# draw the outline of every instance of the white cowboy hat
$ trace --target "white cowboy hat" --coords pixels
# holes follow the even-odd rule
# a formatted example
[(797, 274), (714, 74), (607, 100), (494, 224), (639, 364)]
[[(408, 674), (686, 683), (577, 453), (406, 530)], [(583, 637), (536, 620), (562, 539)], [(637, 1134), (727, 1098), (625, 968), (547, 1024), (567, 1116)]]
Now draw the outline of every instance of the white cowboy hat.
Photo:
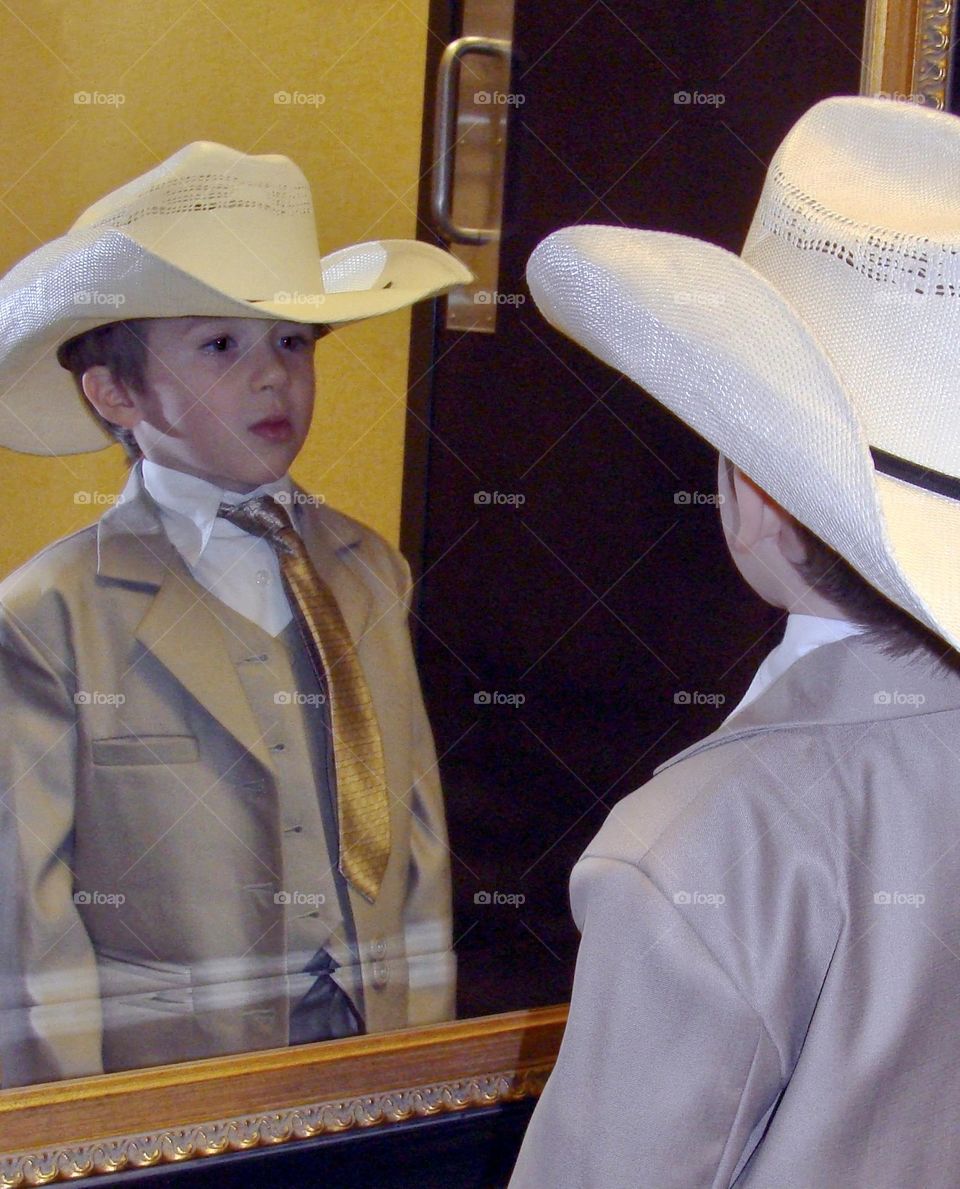
[(63, 236), (27, 256), (0, 281), (0, 444), (30, 454), (64, 454), (101, 449), (111, 442), (87, 412), (68, 373), (56, 361), (56, 347), (87, 330), (119, 320), (190, 315), (249, 317), (329, 324), (358, 320), (400, 309), (472, 279), (469, 271), (446, 251), (418, 241), (390, 240), (361, 243), (320, 257), (309, 184), (298, 166), (280, 155), (249, 156), (214, 142), (196, 142), (89, 207)]
[(534, 300), (548, 321), (641, 386), (731, 460), (788, 511), (834, 548), (880, 592), (954, 646), (960, 648), (960, 119), (910, 104), (852, 97), (823, 100), (799, 120), (776, 153), (741, 257), (689, 237), (612, 227), (582, 226), (558, 231), (539, 244), (526, 273)]

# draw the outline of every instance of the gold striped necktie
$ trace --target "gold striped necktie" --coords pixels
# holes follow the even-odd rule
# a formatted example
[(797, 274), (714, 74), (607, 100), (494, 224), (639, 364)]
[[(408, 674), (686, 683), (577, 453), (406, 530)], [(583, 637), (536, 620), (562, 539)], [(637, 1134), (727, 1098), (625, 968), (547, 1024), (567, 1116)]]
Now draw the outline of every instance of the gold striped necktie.
[(218, 514), (248, 532), (266, 539), (278, 556), (282, 580), (305, 647), (320, 684), (326, 689), (333, 741), (339, 844), (339, 870), (352, 886), (372, 902), (378, 895), (390, 854), (390, 820), (382, 741), (371, 695), (340, 608), (327, 584), (320, 578), (298, 533), (292, 526), (283, 506), (270, 496), (262, 496), (235, 506), (221, 505)]

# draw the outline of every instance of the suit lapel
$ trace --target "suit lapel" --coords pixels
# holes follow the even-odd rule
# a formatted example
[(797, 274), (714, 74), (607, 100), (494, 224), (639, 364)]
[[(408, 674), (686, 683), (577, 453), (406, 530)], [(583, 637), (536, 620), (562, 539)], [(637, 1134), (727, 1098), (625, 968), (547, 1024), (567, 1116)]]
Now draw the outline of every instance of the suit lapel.
[(248, 751), (268, 770), (272, 770), (269, 755), (224, 639), (225, 630), (209, 601), (211, 597), (185, 571), (183, 578), (167, 576), (137, 630), (137, 638), (186, 690), (197, 701)]
[(157, 508), (143, 488), (138, 468), (131, 476), (121, 501), (101, 519), (98, 535), (98, 572), (102, 581), (153, 588), (156, 592), (136, 631), (136, 638), (168, 671), (172, 677), (269, 771), (273, 767), (226, 644), (223, 627), (215, 612), (216, 601), (194, 579), (164, 533)]

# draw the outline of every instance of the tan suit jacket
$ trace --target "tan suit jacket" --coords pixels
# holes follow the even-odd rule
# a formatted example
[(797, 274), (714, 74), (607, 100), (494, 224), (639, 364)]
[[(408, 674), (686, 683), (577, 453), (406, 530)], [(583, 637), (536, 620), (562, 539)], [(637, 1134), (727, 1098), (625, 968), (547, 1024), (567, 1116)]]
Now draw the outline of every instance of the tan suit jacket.
[(570, 1016), (557, 1065), (535, 1112), (511, 1184), (513, 1189), (761, 1186), (765, 1189), (954, 1189), (960, 1182), (960, 1028), (960, 677), (922, 660), (895, 660), (857, 638), (815, 649), (720, 730), (664, 765), (649, 783), (617, 806), (572, 873), (572, 905), (582, 936)]
[[(0, 761), (0, 1008), (0, 1057), (5, 1085), (286, 1045), (289, 1019), (283, 893), (282, 807), (277, 795), (270, 731), (258, 726), (216, 613), (220, 604), (195, 582), (167, 538), (135, 471), (124, 500), (91, 527), (49, 547), (0, 586), (0, 695), (4, 724)], [(437, 768), (406, 627), (409, 571), (401, 556), (374, 533), (324, 505), (298, 504), (300, 528), (316, 568), (333, 590), (356, 644), (383, 736), (391, 803), (392, 852), (376, 904), (350, 892), (367, 1028), (372, 1031), (447, 1018), (454, 1014), (449, 861)], [(430, 986), (408, 1002), (408, 962), (425, 965)], [(318, 865), (337, 861), (318, 853)]]

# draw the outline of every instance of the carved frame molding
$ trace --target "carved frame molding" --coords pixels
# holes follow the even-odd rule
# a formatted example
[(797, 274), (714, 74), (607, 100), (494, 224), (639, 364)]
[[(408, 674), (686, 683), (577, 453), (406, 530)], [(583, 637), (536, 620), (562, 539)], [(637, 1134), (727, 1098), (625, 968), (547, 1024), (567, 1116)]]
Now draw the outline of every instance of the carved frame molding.
[(922, 103), (942, 110), (948, 106), (951, 64), (951, 46), (954, 39), (957, 5), (953, 0), (867, 0), (860, 93), (879, 95)]
[(947, 107), (950, 70), (950, 49), (953, 37), (956, 7), (952, 0), (922, 0), (918, 7), (917, 32), (913, 80), (914, 92), (922, 96), (929, 105), (942, 109)]
[(0, 1093), (0, 1188), (15, 1189), (188, 1160), (495, 1105), (538, 1096), (553, 1065), (566, 1019), (566, 1005), (419, 1029), (65, 1082)]

